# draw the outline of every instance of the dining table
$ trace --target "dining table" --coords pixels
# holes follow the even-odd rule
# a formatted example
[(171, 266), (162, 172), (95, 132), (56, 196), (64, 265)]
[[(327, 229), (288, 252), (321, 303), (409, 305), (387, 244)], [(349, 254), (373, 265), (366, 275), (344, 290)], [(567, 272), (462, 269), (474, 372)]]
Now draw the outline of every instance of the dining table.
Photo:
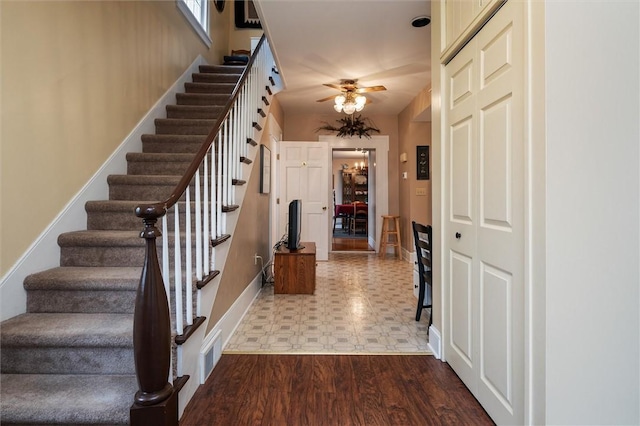
[[(354, 216), (356, 209), (360, 212), (364, 211), (364, 212), (368, 214), (368, 203), (350, 203), (346, 204), (335, 204), (335, 218), (346, 218), (348, 223)], [(351, 226), (347, 225), (348, 232), (351, 233)]]

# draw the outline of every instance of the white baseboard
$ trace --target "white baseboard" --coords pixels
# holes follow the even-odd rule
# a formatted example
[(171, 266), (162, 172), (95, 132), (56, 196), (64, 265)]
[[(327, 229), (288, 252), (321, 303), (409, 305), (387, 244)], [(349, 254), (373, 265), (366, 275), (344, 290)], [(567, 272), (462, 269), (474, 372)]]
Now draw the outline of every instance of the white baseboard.
[(142, 119), (109, 158), (36, 239), (0, 281), (0, 321), (26, 312), (26, 292), (23, 286), (24, 279), (30, 274), (59, 266), (60, 260), (60, 249), (57, 243), (58, 236), (62, 233), (79, 230), (79, 224), (87, 224), (85, 205), (88, 201), (108, 199), (107, 176), (113, 174), (125, 174), (127, 166), (126, 157), (127, 152), (141, 152), (142, 148), (141, 135), (155, 132), (155, 118), (166, 117), (166, 106), (175, 103), (175, 94), (184, 91), (184, 83), (191, 80), (191, 74), (198, 71), (198, 66), (207, 63), (200, 54), (184, 73), (165, 93)]
[(222, 340), (223, 351), (233, 334), (260, 292), (262, 287), (262, 273), (259, 273), (246, 288), (229, 309), (215, 325), (204, 339), (204, 342), (207, 342), (219, 333)]
[(440, 333), (434, 325), (431, 325), (429, 329), (429, 341), (428, 345), (431, 351), (436, 359), (441, 359), (441, 337)]

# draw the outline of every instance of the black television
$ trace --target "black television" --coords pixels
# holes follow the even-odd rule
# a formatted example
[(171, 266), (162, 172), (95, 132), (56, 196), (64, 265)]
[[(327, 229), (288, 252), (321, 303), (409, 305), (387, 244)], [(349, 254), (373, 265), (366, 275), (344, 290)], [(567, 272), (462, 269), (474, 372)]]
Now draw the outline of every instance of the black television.
[(287, 245), (287, 249), (292, 250), (298, 250), (303, 248), (300, 244), (302, 219), (302, 201), (298, 199), (289, 202), (288, 226)]

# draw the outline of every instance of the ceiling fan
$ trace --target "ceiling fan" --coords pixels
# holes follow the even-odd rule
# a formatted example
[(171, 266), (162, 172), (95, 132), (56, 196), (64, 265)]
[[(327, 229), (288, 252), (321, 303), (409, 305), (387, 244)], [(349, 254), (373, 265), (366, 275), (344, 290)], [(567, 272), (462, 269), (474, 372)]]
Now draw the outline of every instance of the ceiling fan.
[[(383, 91), (387, 90), (385, 86), (380, 85), (367, 87), (358, 87), (357, 80), (344, 79), (338, 84), (324, 84), (322, 85), (341, 91), (346, 97), (348, 93), (352, 96), (359, 94), (372, 92)], [(328, 100), (335, 99), (336, 95), (317, 100), (317, 102), (323, 102)]]
[(357, 80), (341, 80), (340, 84), (324, 84), (324, 85), (338, 90), (342, 93), (340, 95), (332, 96), (317, 100), (317, 102), (322, 102), (333, 99), (335, 102), (334, 108), (336, 112), (343, 112), (349, 115), (362, 110), (368, 101), (361, 93), (383, 91), (387, 89), (383, 86), (379, 85), (378, 86), (362, 87), (357, 87)]

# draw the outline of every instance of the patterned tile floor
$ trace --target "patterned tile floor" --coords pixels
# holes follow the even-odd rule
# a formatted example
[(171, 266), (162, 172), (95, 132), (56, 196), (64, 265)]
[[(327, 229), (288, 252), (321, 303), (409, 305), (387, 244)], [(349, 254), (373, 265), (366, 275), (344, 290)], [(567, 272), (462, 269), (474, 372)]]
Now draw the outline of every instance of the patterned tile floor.
[(274, 294), (272, 285), (265, 286), (239, 325), (224, 351), (226, 353), (238, 352), (247, 353), (344, 354), (354, 353), (371, 354), (430, 353), (428, 349), (428, 310), (423, 312), (420, 322), (415, 322), (416, 300), (412, 292), (412, 265), (408, 262), (389, 258), (382, 259), (375, 255), (342, 253), (331, 253), (328, 262), (318, 262), (316, 274), (316, 290), (314, 295), (300, 295)]

